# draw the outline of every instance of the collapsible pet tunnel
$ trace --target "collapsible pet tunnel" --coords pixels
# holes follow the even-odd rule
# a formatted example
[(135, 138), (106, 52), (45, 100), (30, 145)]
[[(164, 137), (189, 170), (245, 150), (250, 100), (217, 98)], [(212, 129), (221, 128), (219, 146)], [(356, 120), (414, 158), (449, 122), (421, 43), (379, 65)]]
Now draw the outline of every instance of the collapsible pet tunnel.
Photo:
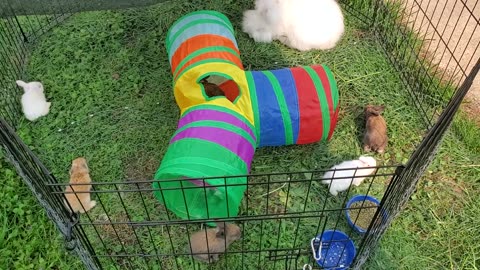
[(336, 125), (339, 108), (339, 98), (337, 86), (332, 73), (329, 68), (323, 65), (306, 66), (267, 71), (247, 71), (246, 74), (252, 99), (252, 107), (255, 120), (255, 126), (259, 133), (258, 137), (259, 141), (258, 146), (278, 146), (294, 144), (305, 144), (330, 139)]
[[(178, 128), (170, 141), (170, 145), (154, 178), (162, 181), (154, 183), (154, 188), (163, 188), (162, 192), (156, 191), (156, 196), (162, 203), (164, 198), (166, 207), (174, 212), (180, 217), (193, 219), (198, 218), (236, 216), (245, 190), (246, 177), (209, 179), (205, 181), (199, 180), (188, 181), (168, 180), (169, 179), (186, 177), (191, 178), (201, 178), (210, 176), (229, 175), (244, 175), (250, 171), (250, 165), (253, 158), (256, 146), (256, 139), (253, 126), (241, 115), (230, 109), (218, 106), (205, 104), (191, 107), (184, 113), (179, 121)], [(205, 188), (187, 188), (205, 185)], [(184, 187), (183, 194), (179, 187)]]
[(237, 43), (234, 37), (233, 26), (225, 15), (214, 11), (197, 11), (188, 14), (176, 21), (167, 34), (166, 45), (174, 79), (174, 95), (182, 114), (191, 106), (203, 104), (207, 101), (211, 104), (225, 106), (225, 98), (210, 98), (206, 95), (200, 80), (209, 75), (218, 75), (230, 79), (236, 83), (240, 92), (228, 92), (225, 96), (235, 103), (233, 109), (247, 118), (253, 126), (253, 114), (248, 86)]
[[(256, 147), (312, 143), (317, 141), (330, 139), (336, 124), (339, 99), (337, 85), (329, 68), (323, 65), (290, 68), (268, 71), (244, 71), (232, 25), (225, 15), (214, 11), (197, 11), (185, 15), (174, 23), (167, 34), (166, 45), (173, 76), (174, 95), (181, 112), (178, 127), (171, 140), (169, 147), (155, 176), (154, 193), (158, 200), (182, 219), (195, 219), (229, 217), (236, 216), (245, 190), (247, 181), (246, 177), (200, 179), (222, 175), (231, 176), (248, 174)], [(208, 97), (200, 80), (209, 75), (219, 75), (228, 79), (221, 87), (226, 96)], [(189, 178), (185, 181), (173, 180), (180, 178)]]

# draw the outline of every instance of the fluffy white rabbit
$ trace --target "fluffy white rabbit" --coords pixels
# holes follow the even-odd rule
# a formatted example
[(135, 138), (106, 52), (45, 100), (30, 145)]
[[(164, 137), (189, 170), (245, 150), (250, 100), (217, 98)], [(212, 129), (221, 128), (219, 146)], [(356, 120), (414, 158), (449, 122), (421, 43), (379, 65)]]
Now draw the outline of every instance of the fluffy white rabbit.
[[(330, 170), (339, 169), (351, 169), (353, 170), (330, 171), (326, 172), (323, 177), (325, 179), (334, 179), (332, 180), (322, 180), (321, 183), (323, 184), (330, 185), (329, 191), (333, 196), (337, 196), (338, 192), (344, 191), (348, 189), (351, 184), (358, 186), (362, 183), (365, 178), (375, 172), (376, 168), (366, 169), (360, 169), (356, 170), (356, 168), (361, 168), (376, 167), (376, 160), (372, 157), (364, 156), (360, 156), (358, 160), (345, 161), (337, 165), (333, 166)], [(338, 178), (344, 178), (342, 179), (336, 179)]]
[(46, 98), (44, 94), (44, 89), (42, 83), (36, 81), (27, 83), (18, 79), (16, 82), (18, 86), (22, 87), (24, 90), (24, 94), (22, 95), (21, 102), (23, 111), (26, 118), (31, 121), (35, 121), (40, 117), (47, 115), (49, 111), (51, 103), (46, 101)]
[(344, 18), (340, 7), (335, 0), (255, 0), (255, 10), (248, 10), (244, 12), (242, 25), (243, 31), (257, 42), (270, 42), (274, 40), (278, 40), (288, 46), (301, 51), (305, 51), (313, 49), (318, 49), (325, 50), (333, 48), (341, 38), (344, 32)]

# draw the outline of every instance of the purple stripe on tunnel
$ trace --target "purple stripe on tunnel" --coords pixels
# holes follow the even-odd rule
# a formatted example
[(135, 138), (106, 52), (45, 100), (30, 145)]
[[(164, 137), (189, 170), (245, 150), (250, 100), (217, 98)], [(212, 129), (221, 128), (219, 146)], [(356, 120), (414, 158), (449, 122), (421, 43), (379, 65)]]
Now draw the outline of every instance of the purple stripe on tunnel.
[(214, 110), (205, 109), (198, 110), (192, 111), (188, 113), (180, 119), (178, 125), (177, 129), (179, 129), (185, 125), (197, 121), (208, 120), (225, 122), (241, 128), (247, 132), (255, 141), (256, 139), (254, 134), (250, 127), (239, 119), (232, 115), (228, 113)]
[(228, 149), (237, 155), (241, 159), (245, 162), (247, 166), (249, 172), (250, 168), (251, 162), (253, 158), (255, 150), (252, 146), (249, 141), (242, 137), (242, 136), (230, 131), (219, 128), (211, 127), (190, 127), (178, 133), (170, 142), (170, 144), (182, 139), (187, 138), (195, 138), (209, 141), (220, 145)]

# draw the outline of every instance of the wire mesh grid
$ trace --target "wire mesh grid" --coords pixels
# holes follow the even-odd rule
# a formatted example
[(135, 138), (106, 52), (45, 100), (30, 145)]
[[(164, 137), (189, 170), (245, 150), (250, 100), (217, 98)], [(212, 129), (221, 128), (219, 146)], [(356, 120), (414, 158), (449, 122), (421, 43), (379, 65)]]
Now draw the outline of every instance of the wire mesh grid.
[[(345, 210), (351, 211), (351, 221), (367, 231), (378, 208), (378, 204), (369, 204), (369, 200), (361, 199), (346, 208), (347, 201), (357, 194), (367, 195), (381, 200), (396, 171), (396, 166), (381, 166), (358, 187), (353, 185), (337, 196), (333, 196), (328, 193), (329, 185), (321, 184), (325, 171), (310, 171), (304, 172), (249, 175), (245, 194), (238, 216), (229, 215), (221, 218), (210, 217), (181, 219), (164, 207), (165, 201), (155, 199), (152, 192), (157, 191), (164, 193), (180, 190), (183, 195), (191, 188), (204, 195), (203, 201), (207, 202), (207, 189), (222, 187), (227, 190), (232, 187), (228, 180), (239, 176), (224, 178), (224, 185), (205, 187), (192, 185), (189, 179), (162, 180), (182, 182), (182, 188), (171, 188), (153, 189), (152, 185), (153, 181), (92, 182), (91, 198), (97, 202), (96, 207), (80, 216), (75, 226), (85, 244), (90, 247), (95, 247), (95, 256), (103, 266), (134, 269), (150, 268), (171, 269), (204, 269), (208, 265), (197, 262), (190, 254), (189, 246), (195, 247), (199, 242), (191, 242), (191, 236), (198, 231), (208, 233), (205, 224), (211, 222), (223, 222), (238, 224), (242, 236), (226, 249), (225, 255), (219, 249), (220, 261), (211, 266), (215, 269), (248, 269), (278, 269), (287, 263), (287, 269), (301, 269), (306, 263), (318, 268), (313, 259), (310, 245), (311, 239), (327, 230), (339, 230), (345, 232), (354, 242), (357, 247), (362, 245), (363, 234), (348, 225)], [(63, 195), (75, 193), (79, 196), (86, 192), (65, 191), (67, 184), (47, 184), (59, 204), (63, 201)], [(336, 185), (337, 180), (352, 182), (363, 177), (358, 176), (350, 177), (339, 176), (341, 169), (334, 172), (330, 185)], [(214, 255), (218, 244), (214, 237), (202, 245), (212, 246), (212, 252), (208, 247), (205, 252)], [(224, 230), (228, 239), (228, 230)], [(365, 169), (358, 169), (355, 174)]]
[(61, 13), (53, 15), (43, 15), (15, 16), (10, 13), (6, 13), (10, 16), (0, 17), (0, 86), (2, 90), (0, 93), (0, 115), (14, 127), (17, 125), (19, 113), (21, 109), (17, 101), (20, 97), (21, 93), (17, 88), (14, 81), (21, 78), (24, 73), (24, 69), (28, 56), (31, 45), (35, 43), (40, 36), (62, 22), (71, 15), (67, 13)]
[(480, 20), (480, 1), (422, 1), (410, 0), (408, 1), (379, 1), (375, 20), (377, 34), (390, 60), (399, 70), (416, 106), (422, 114), (429, 128), (433, 125), (457, 89), (465, 80), (467, 76), (472, 70), (476, 61), (480, 56)]

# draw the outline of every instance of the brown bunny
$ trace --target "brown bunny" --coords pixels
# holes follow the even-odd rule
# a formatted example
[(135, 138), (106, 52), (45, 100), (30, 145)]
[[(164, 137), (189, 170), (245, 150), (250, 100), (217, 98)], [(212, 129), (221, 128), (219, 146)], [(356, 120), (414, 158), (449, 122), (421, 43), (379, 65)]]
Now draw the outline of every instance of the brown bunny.
[(193, 256), (197, 260), (208, 263), (218, 261), (220, 253), (224, 253), (230, 244), (236, 240), (241, 239), (241, 232), (240, 227), (232, 223), (218, 222), (217, 227), (199, 231), (194, 233), (190, 238), (190, 247), (189, 251)]
[[(70, 171), (70, 185), (66, 187), (65, 192), (83, 192), (81, 193), (73, 193), (65, 194), (67, 200), (74, 212), (84, 213), (89, 210), (93, 208), (96, 204), (96, 202), (91, 200), (89, 192), (91, 188), (91, 179), (89, 173), (89, 169), (87, 165), (86, 159), (81, 157), (73, 160), (72, 165)], [(68, 204), (67, 207), (69, 209)]]
[(203, 78), (203, 79), (199, 81), (203, 84), (205, 92), (208, 97), (222, 96), (226, 96), (225, 95), (221, 88), (217, 85), (213, 83), (208, 82), (207, 78)]
[(380, 114), (385, 110), (385, 106), (381, 105), (382, 106), (367, 105), (364, 110), (365, 114), (366, 122), (366, 129), (363, 141), (364, 147), (364, 152), (374, 151), (380, 153), (384, 152), (388, 142), (387, 130), (386, 123), (384, 119)]

